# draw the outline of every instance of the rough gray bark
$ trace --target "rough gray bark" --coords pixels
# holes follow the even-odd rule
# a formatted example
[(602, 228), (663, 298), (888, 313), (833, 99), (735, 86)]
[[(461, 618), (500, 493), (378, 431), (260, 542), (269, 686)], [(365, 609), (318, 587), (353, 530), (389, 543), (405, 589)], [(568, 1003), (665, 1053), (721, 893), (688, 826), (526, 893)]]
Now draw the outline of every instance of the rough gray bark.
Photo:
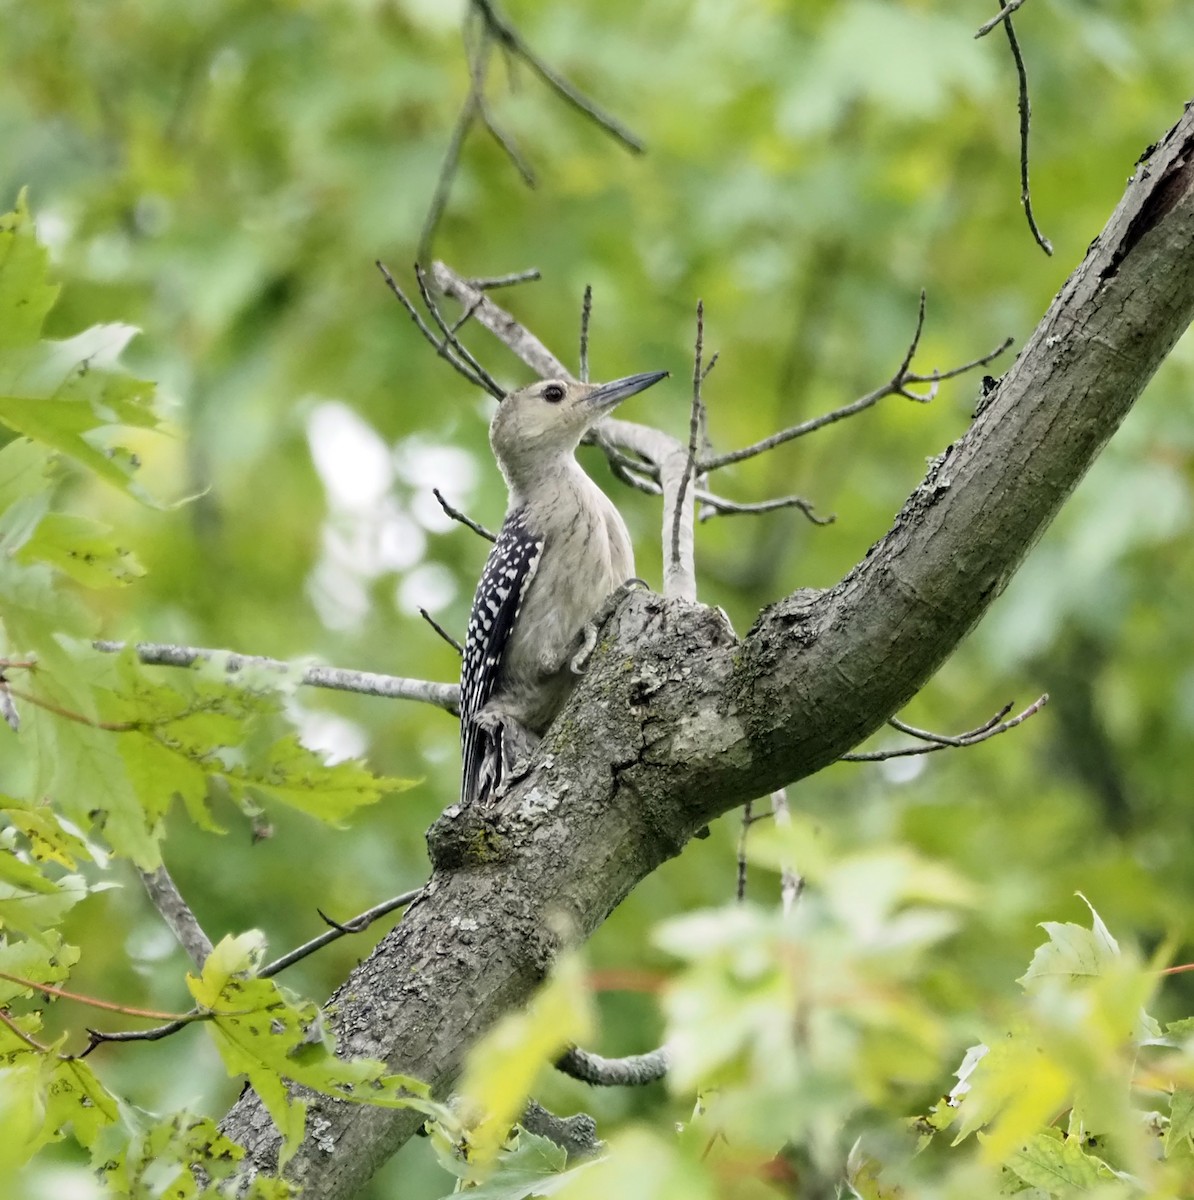
[[(628, 593), (602, 634), (587, 677), (546, 738), (534, 769), (492, 813), (446, 811), (428, 835), (434, 872), (422, 897), (337, 993), (331, 1004), (332, 1022), (346, 1053), (375, 1055), (447, 1092), (468, 1048), (499, 1014), (526, 1000), (566, 939), (585, 939), (643, 877), (681, 849), (693, 832), (727, 809), (819, 770), (878, 727), (920, 688), (996, 597), (1194, 316), (1194, 112), (1188, 111), (1132, 179), (1123, 200), (967, 433), (936, 460), (887, 533), (837, 586), (824, 592), (799, 591), (765, 610), (743, 640), (714, 609), (645, 592)], [(307, 1139), (285, 1172), (319, 1200), (348, 1199), (419, 1126), (418, 1115), (313, 1098)], [(225, 1132), (247, 1147), (249, 1167), (272, 1168), (278, 1140), (256, 1097), (246, 1094), (225, 1119)]]

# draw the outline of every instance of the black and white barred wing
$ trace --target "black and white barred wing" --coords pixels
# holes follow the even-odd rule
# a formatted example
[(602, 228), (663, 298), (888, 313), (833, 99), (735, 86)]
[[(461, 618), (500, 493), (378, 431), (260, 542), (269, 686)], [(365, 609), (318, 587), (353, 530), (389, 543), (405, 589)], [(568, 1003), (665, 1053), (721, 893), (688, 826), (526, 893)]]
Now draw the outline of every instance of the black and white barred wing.
[(539, 564), (545, 540), (527, 528), (521, 510), (507, 515), (480, 579), (469, 618), (462, 667), (460, 695), (462, 756), (461, 804), (471, 805), (485, 789), (484, 777), (493, 772), (500, 750), (491, 731), (478, 725), (476, 718), (493, 694), (502, 669), (503, 658), (529, 586)]

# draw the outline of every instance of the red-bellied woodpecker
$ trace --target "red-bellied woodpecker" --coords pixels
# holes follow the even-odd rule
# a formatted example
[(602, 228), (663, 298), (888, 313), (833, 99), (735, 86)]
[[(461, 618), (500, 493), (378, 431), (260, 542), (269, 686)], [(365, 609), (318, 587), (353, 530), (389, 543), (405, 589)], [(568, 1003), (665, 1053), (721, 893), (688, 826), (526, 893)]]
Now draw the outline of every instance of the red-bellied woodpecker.
[(490, 442), (509, 490), (508, 512), (480, 579), (469, 619), (461, 673), (462, 804), (485, 803), (501, 785), (517, 752), (527, 751), (543, 735), (574, 687), (573, 657), (582, 646), (586, 625), (610, 594), (634, 576), (633, 553), (627, 530), (616, 508), (579, 465), (573, 455), (584, 433), (621, 401), (661, 380), (668, 372), (650, 372), (599, 385), (567, 380), (546, 380), (511, 393), (502, 400), (490, 426)]

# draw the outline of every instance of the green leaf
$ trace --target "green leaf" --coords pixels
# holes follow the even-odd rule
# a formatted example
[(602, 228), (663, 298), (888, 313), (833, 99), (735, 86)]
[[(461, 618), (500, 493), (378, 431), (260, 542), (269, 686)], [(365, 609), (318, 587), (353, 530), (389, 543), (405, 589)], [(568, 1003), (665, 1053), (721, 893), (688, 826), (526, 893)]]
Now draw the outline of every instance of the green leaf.
[(1073, 923), (1042, 922), (1041, 927), (1049, 934), (1049, 940), (1037, 948), (1028, 970), (1018, 981), (1028, 990), (1045, 979), (1061, 977), (1068, 979), (1101, 976), (1120, 955), (1119, 946), (1092, 907), (1092, 928), (1088, 929)]
[(198, 1166), (213, 1181), (227, 1178), (244, 1155), (244, 1150), (224, 1136), (209, 1118), (179, 1112), (157, 1119), (128, 1109), (124, 1127), (110, 1129), (100, 1141), (92, 1146), (92, 1162), (107, 1194), (122, 1197), (154, 1196), (166, 1200), (175, 1200), (216, 1194), (214, 1189), (200, 1193), (191, 1168)]
[(216, 1015), (206, 1023), (230, 1075), (245, 1074), (274, 1119), (284, 1141), (281, 1157), (283, 1162), (293, 1154), (304, 1134), (306, 1102), (295, 1099), (286, 1086), (287, 1079), (338, 1098), (391, 1107), (411, 1107), (435, 1117), (446, 1116), (446, 1109), (430, 1100), (427, 1086), (409, 1077), (388, 1074), (384, 1063), (368, 1059), (343, 1060), (336, 1057), (334, 1044), (316, 1004), (295, 998), (272, 981), (254, 977), (265, 951), (261, 934), (254, 931), (235, 938), (226, 936), (211, 952), (198, 978), (188, 975), (188, 985), (197, 1004)]
[(57, 932), (49, 931), (39, 940), (10, 941), (0, 937), (0, 971), (7, 975), (31, 981), (34, 987), (0, 978), (0, 1006), (7, 1006), (18, 997), (28, 997), (34, 995), (37, 984), (60, 984), (68, 977), (69, 969), (79, 960), (79, 952), (75, 947), (65, 944)]
[(125, 586), (146, 573), (130, 550), (119, 545), (111, 536), (112, 527), (83, 517), (49, 512), (19, 550), (18, 562), (40, 561), (48, 563), (85, 586), (100, 588)]
[(27, 205), (27, 192), (22, 188), (13, 212), (0, 216), (0, 350), (34, 341), (39, 335), (46, 316), (57, 298), (58, 288), (48, 282), (48, 253), (37, 240)]
[[(44, 939), (52, 928), (60, 924), (67, 912), (87, 894), (88, 886), (80, 875), (67, 875), (53, 884), (31, 868), (41, 884), (49, 884), (48, 892), (41, 885), (33, 889), (25, 883), (15, 883), (7, 879), (0, 879), (0, 926), (38, 940)], [(0, 856), (9, 857), (12, 851), (0, 850)], [(14, 865), (10, 858), (9, 867)]]
[(538, 1073), (569, 1045), (586, 1040), (593, 1028), (593, 1013), (578, 957), (566, 954), (558, 962), (549, 979), (537, 992), (524, 1011), (506, 1014), (471, 1051), (458, 1089), (468, 1128), (456, 1142), (471, 1176), (488, 1174), (511, 1129), (522, 1112)]
[(136, 330), (126, 325), (97, 326), (63, 341), (38, 340), (47, 314), (58, 292), (47, 281), (47, 255), (37, 242), (23, 196), (14, 212), (0, 219), (0, 377), (0, 423), (25, 436), (66, 455), (110, 483), (143, 502), (162, 507), (133, 480), (137, 460), (111, 443), (112, 427), (161, 428), (153, 407), (154, 385), (119, 372), (117, 360)]
[(501, 1151), (497, 1159), (495, 1173), (487, 1181), (467, 1190), (468, 1200), (527, 1200), (531, 1197), (546, 1197), (554, 1194), (573, 1182), (580, 1173), (592, 1167), (597, 1159), (588, 1160), (568, 1169), (566, 1151), (548, 1139), (519, 1128), (512, 1146)]
[(1114, 1172), (1101, 1160), (1085, 1152), (1076, 1140), (1059, 1137), (1053, 1133), (1045, 1132), (1031, 1136), (1022, 1148), (1014, 1151), (1004, 1159), (1004, 1165), (1028, 1185), (1041, 1188), (1051, 1195), (1067, 1195), (1075, 1191), (1089, 1191), (1116, 1179)]
[(75, 868), (78, 859), (104, 861), (98, 849), (71, 829), (55, 811), (44, 803), (36, 804), (0, 794), (0, 817), (24, 838), (28, 846), (28, 852), (37, 862), (53, 862), (70, 869)]
[(1164, 1136), (1164, 1152), (1168, 1159), (1182, 1143), (1187, 1142), (1194, 1134), (1194, 1092), (1183, 1088), (1178, 1088), (1173, 1093), (1170, 1103), (1170, 1120)]
[(53, 455), (45, 448), (26, 438), (16, 438), (0, 451), (0, 553), (11, 555), (24, 545), (48, 510), (52, 492), (60, 474)]
[(333, 824), (340, 822), (360, 807), (375, 803), (387, 794), (411, 788), (416, 781), (374, 776), (361, 762), (346, 761), (327, 766), (319, 755), (301, 745), (297, 736), (292, 734), (282, 738), (270, 746), (262, 761), (228, 770), (225, 774), (235, 793), (249, 792), (265, 799), (280, 802)]

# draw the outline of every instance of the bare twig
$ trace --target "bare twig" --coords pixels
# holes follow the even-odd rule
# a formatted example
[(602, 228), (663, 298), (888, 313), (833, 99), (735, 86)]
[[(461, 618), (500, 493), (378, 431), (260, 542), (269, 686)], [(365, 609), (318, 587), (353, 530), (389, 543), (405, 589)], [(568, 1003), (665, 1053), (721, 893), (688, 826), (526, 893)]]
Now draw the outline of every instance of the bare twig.
[(579, 376), (582, 382), (589, 382), (589, 342), (590, 324), (592, 309), (592, 286), (587, 284), (585, 288), (582, 305), (579, 348)]
[(999, 13), (979, 27), (978, 31), (974, 34), (975, 39), (981, 38), (992, 31), (999, 23), (1005, 20), (1025, 3), (1025, 0), (1008, 0)]
[(80, 1003), (86, 1006), (130, 1016), (152, 1019), (177, 1019), (174, 1014), (153, 1010), (139, 1008), (101, 999), (44, 982), (29, 979), (16, 974), (0, 971), (0, 979), (16, 984), (33, 992)]
[(461, 511), (457, 509), (448, 502), (438, 488), (432, 488), (433, 494), (443, 510), (450, 518), (464, 525), (490, 542), (496, 542), (496, 535), (486, 528), (473, 520)]
[(154, 871), (138, 871), (144, 886), (152, 902), (196, 968), (201, 969), (212, 949), (212, 944), (189, 905), (185, 901), (165, 866), (161, 865)]
[(642, 153), (645, 148), (641, 140), (615, 118), (605, 112), (556, 72), (530, 49), (516, 29), (498, 12), (492, 0), (472, 0), (472, 8), (481, 16), (493, 38), (524, 62), (550, 87), (567, 102), (634, 153)]
[(892, 721), (891, 724), (921, 741), (922, 745), (889, 750), (866, 752), (853, 752), (842, 755), (840, 761), (864, 762), (885, 761), (889, 759), (927, 754), (951, 748), (961, 748), (975, 745), (1013, 729), (1041, 710), (1048, 701), (1048, 693), (1042, 695), (1027, 708), (1015, 716), (1007, 719), (1002, 719), (1012, 706), (1006, 706), (996, 716), (975, 729), (959, 735), (951, 736), (936, 734)]
[(537, 180), (533, 169), (512, 136), (506, 133), (496, 121), (482, 92), (477, 92), (477, 110), (487, 131), (513, 165), (527, 187), (533, 189), (537, 186)]
[(423, 319), (416, 307), (397, 283), (384, 264), (377, 260), (376, 264), (389, 288), (406, 310), (423, 336), (435, 349), (436, 353), (472, 384), (485, 390), (498, 399), (504, 398), (504, 391), (485, 373), (478, 373), (449, 347), (458, 343), (454, 335), (449, 335), (445, 327), (445, 337), (441, 339), (436, 336)]
[(398, 908), (407, 905), (417, 898), (422, 891), (421, 887), (403, 893), (366, 910), (343, 924), (335, 923), (324, 917), (332, 926), (329, 930), (294, 949), (265, 966), (259, 973), (260, 978), (270, 978), (334, 941), (346, 935), (361, 932), (377, 920)]
[[(953, 368), (924, 375), (910, 371), (911, 361), (919, 344), (925, 313), (925, 295), (921, 292), (916, 329), (899, 368), (889, 381), (854, 401), (830, 412), (783, 430), (742, 449), (706, 458), (700, 465), (701, 471), (712, 471), (755, 456), (865, 410), (889, 395), (897, 394), (921, 403), (933, 400), (938, 383), (985, 365), (1003, 353), (1013, 343), (1010, 337), (989, 353)], [(910, 385), (930, 383), (930, 389), (926, 394), (909, 391)]]
[(47, 1055), (53, 1053), (50, 1047), (42, 1043), (22, 1029), (6, 1008), (0, 1007), (0, 1023), (4, 1024), (19, 1040), (36, 1052)]
[(687, 493), (696, 473), (698, 444), (702, 423), (701, 415), (703, 404), (701, 391), (706, 372), (703, 367), (703, 301), (699, 300), (696, 307), (696, 325), (689, 436), (687, 452), (671, 510), (670, 555), (665, 572), (665, 595), (696, 600), (696, 589), (694, 555), (693, 502)]
[[(309, 666), (302, 670), (297, 682), (301, 685), (387, 698), (412, 700), (431, 704), (453, 713), (458, 713), (458, 685), (323, 666)], [(280, 672), (292, 672), (296, 667), (283, 661), (266, 657), (236, 654), (221, 650), (155, 643), (139, 643), (134, 647), (140, 661), (148, 665), (160, 665), (187, 668), (201, 660), (222, 658), (225, 671), (232, 676), (246, 667), (257, 667)], [(115, 653), (126, 649), (126, 642), (97, 641), (92, 644), (98, 651)]]
[(1026, 67), (1010, 15), (1003, 17), (1003, 24), (1016, 68), (1018, 83), (1018, 100), (1020, 135), (1020, 167), (1021, 199), (1027, 221), (1034, 238), (1047, 255), (1052, 255), (1053, 247), (1037, 226), (1032, 207), (1029, 180), (1029, 132), (1031, 113)]
[(830, 525), (837, 519), (832, 515), (822, 517), (818, 515), (812, 502), (794, 495), (750, 503), (735, 502), (702, 489), (697, 489), (694, 494), (704, 508), (699, 518), (702, 523), (718, 515), (761, 514), (784, 508), (796, 508), (812, 523), (818, 525)]
[(748, 830), (753, 822), (753, 800), (748, 800), (742, 807), (742, 819), (737, 848), (737, 871), (736, 898), (739, 903), (743, 903), (746, 897), (747, 879), (747, 858), (746, 854)]
[(470, 88), (453, 127), (437, 179), (436, 186), (424, 220), (416, 255), (420, 263), (426, 262), (430, 255), (433, 241), (444, 211), (459, 163), (464, 142), (481, 109), (481, 93), (487, 68), (491, 42), (489, 37), (483, 36), (482, 44), (476, 56), (469, 56)]
[(472, 287), (481, 290), (499, 289), (527, 282), (533, 282), (541, 279), (541, 274), (538, 268), (530, 268), (523, 271), (510, 273), (498, 276), (482, 277), (475, 277), (469, 281)]
[(422, 617), (440, 637), (459, 654), (463, 655), (463, 645), (449, 633), (437, 622), (425, 608), (419, 607), (418, 611)]
[[(343, 924), (334, 923), (331, 929), (285, 954), (258, 971), (258, 978), (270, 978), (334, 941), (348, 934), (361, 932), (375, 921), (396, 909), (412, 902), (422, 892), (421, 888), (403, 893), (365, 911)], [(167, 1037), (193, 1023), (212, 1019), (219, 1014), (207, 1009), (195, 1009), (162, 1025), (144, 1030), (105, 1031), (88, 1029), (88, 1044), (78, 1057), (85, 1057), (104, 1042), (154, 1041)], [(163, 1014), (144, 1014), (158, 1016)]]
[(569, 1048), (555, 1063), (556, 1069), (578, 1080), (597, 1086), (638, 1086), (661, 1080), (669, 1069), (668, 1049), (664, 1046), (644, 1054), (607, 1059), (576, 1047)]
[(490, 300), (477, 286), (457, 274), (439, 260), (432, 265), (432, 275), (438, 288), (464, 306), (475, 308), (475, 320), (486, 328), (541, 378), (571, 379), (572, 375), (565, 365), (548, 350), (546, 346), (508, 313)]
[(109, 1042), (157, 1041), (169, 1036), (192, 1024), (214, 1019), (216, 1014), (210, 1010), (196, 1009), (167, 1023), (144, 1030), (132, 1030), (106, 1031), (88, 1028), (88, 1045), (75, 1057), (84, 1058), (100, 1045)]
[(417, 283), (421, 297), (427, 310), (441, 331), (445, 341), (472, 372), (491, 395), (500, 400), (504, 398), (505, 391), (455, 335), (454, 328), (450, 328), (439, 311), (438, 305), (428, 286), (426, 271), (419, 263), (414, 266)]

